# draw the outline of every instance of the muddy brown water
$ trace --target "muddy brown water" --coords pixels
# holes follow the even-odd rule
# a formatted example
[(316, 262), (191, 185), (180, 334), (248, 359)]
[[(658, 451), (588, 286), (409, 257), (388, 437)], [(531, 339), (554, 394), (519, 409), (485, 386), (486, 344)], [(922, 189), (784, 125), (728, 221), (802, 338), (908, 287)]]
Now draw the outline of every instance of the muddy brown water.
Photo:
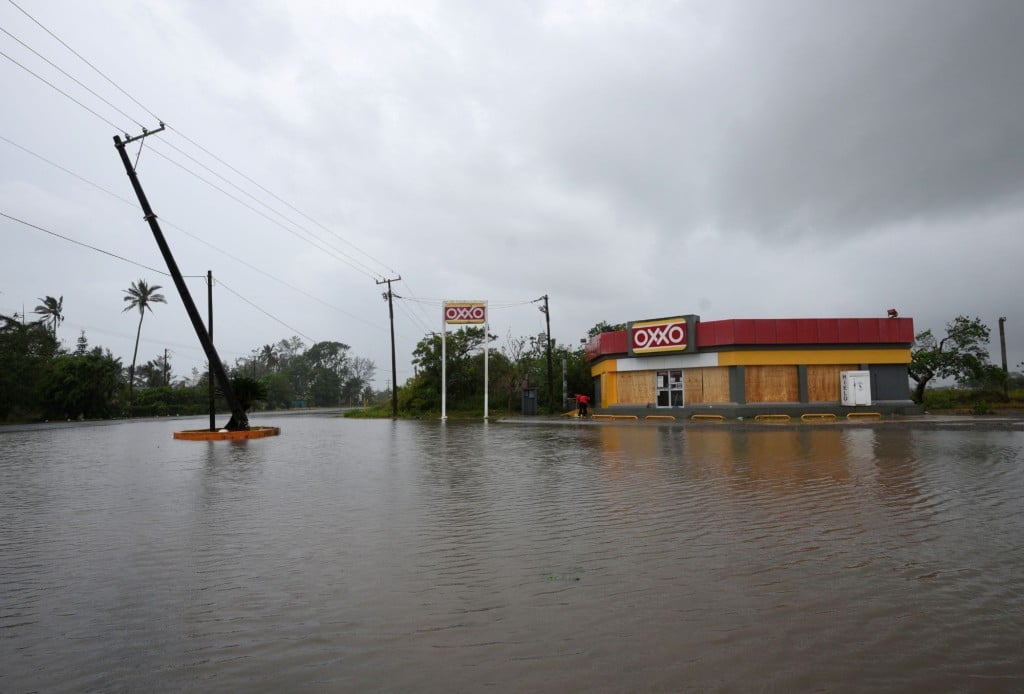
[(281, 437), (247, 442), (175, 442), (170, 434), (195, 422), (137, 422), (106, 426), (0, 430), (0, 692), (155, 691), (808, 691), (812, 690), (1021, 691), (1024, 680), (1024, 432), (1014, 429), (921, 429), (879, 426), (775, 429), (349, 420), (308, 415), (253, 423), (282, 425)]

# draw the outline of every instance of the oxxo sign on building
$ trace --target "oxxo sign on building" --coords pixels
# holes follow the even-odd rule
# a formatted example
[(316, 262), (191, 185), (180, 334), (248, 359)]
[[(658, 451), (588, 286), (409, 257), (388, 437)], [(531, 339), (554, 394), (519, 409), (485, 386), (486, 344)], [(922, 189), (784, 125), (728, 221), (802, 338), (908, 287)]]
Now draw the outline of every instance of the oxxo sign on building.
[(443, 308), (445, 324), (482, 324), (486, 323), (486, 302), (445, 302)]
[(690, 337), (695, 331), (696, 316), (683, 316), (679, 317), (640, 321), (629, 324), (629, 353), (635, 355), (652, 354), (674, 352), (695, 351), (695, 344), (691, 344)]

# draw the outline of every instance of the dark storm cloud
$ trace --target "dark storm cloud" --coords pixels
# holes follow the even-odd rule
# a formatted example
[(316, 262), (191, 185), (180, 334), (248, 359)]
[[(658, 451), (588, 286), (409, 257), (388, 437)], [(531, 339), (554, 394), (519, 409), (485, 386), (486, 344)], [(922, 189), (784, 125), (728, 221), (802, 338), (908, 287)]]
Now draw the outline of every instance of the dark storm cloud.
[(788, 235), (846, 233), (916, 218), (969, 214), (1020, 194), (1024, 180), (1024, 70), (1024, 4), (1013, 2), (926, 2), (902, 3), (791, 2), (724, 5), (699, 18), (706, 34), (695, 38), (687, 28), (693, 21), (685, 4), (651, 21), (654, 25), (631, 37), (627, 27), (606, 42), (594, 41), (564, 55), (575, 69), (565, 71), (540, 116), (544, 142), (564, 178), (615, 196), (628, 215), (651, 218), (667, 230), (709, 225), (726, 230)]

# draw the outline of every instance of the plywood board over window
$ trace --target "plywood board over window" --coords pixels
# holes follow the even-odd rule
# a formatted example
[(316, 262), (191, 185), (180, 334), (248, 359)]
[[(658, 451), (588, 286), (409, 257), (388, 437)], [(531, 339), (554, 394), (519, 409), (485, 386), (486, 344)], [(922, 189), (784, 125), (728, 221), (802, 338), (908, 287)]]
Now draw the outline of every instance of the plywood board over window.
[(624, 404), (646, 405), (655, 401), (655, 376), (653, 371), (639, 371), (635, 372), (620, 372), (616, 374), (618, 390), (618, 402)]
[(684, 370), (683, 375), (684, 396), (686, 404), (695, 404), (704, 402), (703, 395), (703, 378), (702, 369), (696, 368)]
[(783, 366), (748, 366), (745, 370), (745, 384), (747, 401), (751, 403), (788, 402), (799, 402), (799, 386), (797, 366), (781, 365)]
[(703, 403), (724, 403), (730, 401), (729, 373), (729, 367), (706, 367), (702, 369)]
[(841, 398), (841, 390), (840, 375), (841, 371), (855, 370), (860, 367), (856, 365), (807, 365), (808, 398), (809, 402), (839, 402)]

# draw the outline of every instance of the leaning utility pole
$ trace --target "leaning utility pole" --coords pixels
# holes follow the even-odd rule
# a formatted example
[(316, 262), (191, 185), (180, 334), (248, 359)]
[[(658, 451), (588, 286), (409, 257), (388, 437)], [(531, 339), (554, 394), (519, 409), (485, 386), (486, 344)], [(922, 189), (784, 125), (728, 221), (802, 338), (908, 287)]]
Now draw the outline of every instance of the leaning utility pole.
[(391, 380), (392, 408), (392, 417), (397, 419), (398, 413), (396, 367), (395, 342), (394, 331), (394, 317), (391, 284), (401, 280), (400, 276), (395, 278), (376, 281), (376, 285), (387, 284), (388, 288), (385, 297), (388, 303), (390, 324), (391, 350), (391, 362), (392, 376)]
[(1000, 317), (998, 320), (1000, 339), (1001, 355), (1002, 369), (1004, 373), (1004, 395), (1008, 395), (1009, 389), (1009, 376), (1007, 360), (1005, 333), (1005, 327), (1006, 317)]
[(142, 134), (134, 137), (128, 137), (123, 141), (116, 134), (113, 139), (144, 214), (144, 219), (148, 222), (156, 241), (197, 335), (232, 413), (226, 429), (231, 430), (249, 430), (248, 417), (235, 395), (222, 363), (202, 320), (181, 273), (166, 241), (125, 149), (127, 144), (164, 130), (165, 126), (162, 122), (158, 130), (150, 132), (144, 129)]

